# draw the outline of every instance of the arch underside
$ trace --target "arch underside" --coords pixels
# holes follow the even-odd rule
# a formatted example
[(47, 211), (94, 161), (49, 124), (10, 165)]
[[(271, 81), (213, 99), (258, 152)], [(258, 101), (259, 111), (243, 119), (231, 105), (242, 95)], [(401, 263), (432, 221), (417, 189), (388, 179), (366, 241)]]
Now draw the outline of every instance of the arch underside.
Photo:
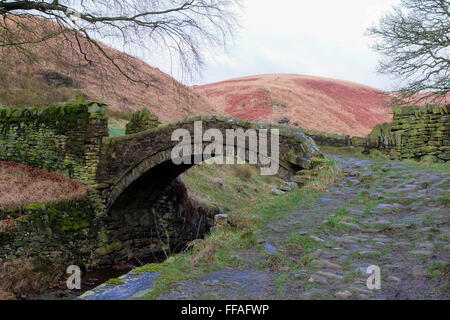
[[(108, 223), (110, 227), (109, 240), (113, 242), (119, 241), (123, 249), (115, 253), (112, 259), (116, 262), (124, 261), (131, 257), (143, 258), (152, 254), (160, 252), (174, 252), (178, 249), (182, 249), (188, 242), (201, 237), (208, 232), (213, 225), (214, 215), (220, 212), (210, 208), (199, 206), (190, 200), (185, 185), (180, 181), (175, 181), (177, 177), (195, 165), (192, 158), (191, 164), (174, 164), (171, 158), (171, 150), (166, 150), (149, 157), (125, 173), (115, 186), (108, 200)], [(286, 170), (280, 167), (280, 173)]]
[[(179, 176), (197, 164), (194, 163), (194, 155), (191, 156), (190, 164), (174, 164), (172, 160), (171, 148), (160, 152), (145, 159), (141, 162), (130, 169), (118, 179), (108, 196), (106, 203), (108, 211), (112, 208), (117, 201), (120, 201), (121, 196), (125, 193), (130, 194), (136, 194), (143, 189), (152, 191), (148, 193), (149, 202), (155, 201), (161, 192)], [(298, 166), (282, 161), (275, 163), (279, 166), (277, 176), (288, 181), (292, 175), (300, 169)], [(259, 154), (255, 153), (258, 155), (256, 165), (262, 168), (268, 166), (261, 164)], [(245, 148), (245, 160), (249, 160), (249, 149)], [(236, 146), (234, 153), (236, 155), (241, 154)], [(264, 163), (267, 163), (268, 158), (262, 156)], [(203, 161), (209, 160), (207, 158), (203, 157)]]

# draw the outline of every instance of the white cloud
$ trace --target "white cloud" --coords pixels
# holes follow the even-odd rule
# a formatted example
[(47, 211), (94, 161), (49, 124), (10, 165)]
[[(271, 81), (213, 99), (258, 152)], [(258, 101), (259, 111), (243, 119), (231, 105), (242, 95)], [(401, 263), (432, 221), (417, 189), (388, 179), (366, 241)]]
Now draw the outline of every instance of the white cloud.
[(343, 0), (301, 1), (284, 0), (272, 1), (248, 0), (243, 3), (246, 7), (242, 15), (242, 23), (244, 27), (236, 37), (234, 46), (230, 48), (228, 56), (220, 55), (209, 58), (207, 67), (203, 74), (202, 83), (225, 80), (230, 78), (263, 73), (294, 73), (314, 75), (348, 80), (362, 83), (383, 89), (391, 89), (388, 78), (376, 74), (376, 66), (380, 56), (368, 47), (372, 39), (364, 35), (367, 28), (377, 22), (380, 16), (394, 5), (398, 4), (399, 0)]
[[(207, 56), (207, 66), (203, 73), (203, 78), (194, 80), (193, 83), (206, 83), (225, 80), (236, 77), (268, 73), (296, 73), (343, 79), (361, 83), (382, 89), (391, 89), (391, 83), (387, 77), (378, 75), (375, 69), (380, 56), (368, 47), (372, 39), (364, 35), (367, 28), (377, 22), (380, 16), (394, 5), (399, 3), (399, 0), (326, 0), (319, 1), (303, 0), (279, 0), (275, 1), (243, 0), (244, 10), (241, 14), (241, 23), (243, 27), (234, 38), (233, 45), (229, 47), (228, 54), (216, 54)], [(166, 72), (170, 72), (169, 68), (160, 67)]]

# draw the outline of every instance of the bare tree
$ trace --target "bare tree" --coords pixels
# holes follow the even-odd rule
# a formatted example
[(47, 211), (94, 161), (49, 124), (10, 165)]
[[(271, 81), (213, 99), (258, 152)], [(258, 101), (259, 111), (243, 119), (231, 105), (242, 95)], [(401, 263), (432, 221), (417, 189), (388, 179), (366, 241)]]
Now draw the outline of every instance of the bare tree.
[(65, 43), (81, 57), (84, 63), (91, 64), (95, 63), (92, 52), (100, 55), (130, 80), (139, 81), (144, 79), (135, 77), (129, 66), (99, 44), (96, 40), (101, 40), (127, 51), (138, 48), (160, 52), (176, 63), (180, 63), (184, 71), (190, 74), (199, 70), (203, 64), (203, 55), (205, 50), (225, 45), (237, 24), (235, 13), (239, 0), (52, 0), (22, 1), (0, 0), (0, 49), (13, 49), (22, 56), (32, 55), (32, 48), (42, 44), (54, 48), (53, 53), (57, 54), (61, 44)]
[(379, 72), (396, 76), (400, 79), (401, 83), (393, 92), (396, 96), (395, 103), (400, 104), (405, 104), (425, 102), (444, 103), (450, 88), (450, 0), (402, 0), (401, 5), (394, 8), (392, 12), (388, 13), (380, 20), (379, 25), (369, 29), (368, 34), (376, 38), (373, 48), (384, 56), (379, 65)]

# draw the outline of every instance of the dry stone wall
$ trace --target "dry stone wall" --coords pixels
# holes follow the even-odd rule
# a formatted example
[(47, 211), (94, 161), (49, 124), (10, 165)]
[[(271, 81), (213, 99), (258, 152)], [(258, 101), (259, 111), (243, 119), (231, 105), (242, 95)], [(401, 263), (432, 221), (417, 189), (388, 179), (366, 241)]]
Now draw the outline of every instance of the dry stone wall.
[[(86, 195), (78, 199), (63, 200), (55, 203), (39, 203), (22, 208), (0, 211), (0, 221), (10, 221), (9, 227), (0, 231), (0, 268), (13, 262), (20, 265), (30, 260), (36, 277), (43, 273), (56, 271), (63, 274), (68, 266), (77, 265), (86, 270), (108, 267), (133, 258), (145, 258), (163, 252), (167, 253), (184, 249), (186, 244), (195, 239), (203, 236), (211, 229), (217, 210), (198, 206), (188, 198), (187, 190), (181, 180), (176, 180), (163, 191), (156, 201), (149, 201), (145, 188), (141, 188), (136, 197), (125, 199), (108, 214), (94, 189), (89, 189)], [(0, 291), (16, 281), (14, 275), (0, 274)]]
[(450, 117), (449, 112), (450, 106), (441, 107), (437, 106), (416, 107), (396, 108), (394, 111), (394, 120), (392, 124), (392, 132), (394, 135), (397, 146), (396, 150), (400, 159), (409, 158), (414, 158), (418, 159), (427, 156), (432, 156), (445, 161), (450, 161)]
[(0, 109), (0, 160), (19, 163), (51, 171), (55, 171), (88, 185), (95, 184), (102, 138), (108, 134), (107, 106), (97, 103), (76, 105), (54, 106), (43, 108), (22, 109), (16, 108)]
[(432, 157), (437, 160), (446, 161), (450, 161), (450, 124), (449, 105), (445, 106), (430, 105), (426, 106), (414, 106), (398, 108), (394, 108), (394, 119), (392, 123), (388, 123), (376, 126), (368, 138), (370, 148), (382, 149), (391, 151), (393, 157), (400, 159), (415, 159), (419, 160), (424, 157)]

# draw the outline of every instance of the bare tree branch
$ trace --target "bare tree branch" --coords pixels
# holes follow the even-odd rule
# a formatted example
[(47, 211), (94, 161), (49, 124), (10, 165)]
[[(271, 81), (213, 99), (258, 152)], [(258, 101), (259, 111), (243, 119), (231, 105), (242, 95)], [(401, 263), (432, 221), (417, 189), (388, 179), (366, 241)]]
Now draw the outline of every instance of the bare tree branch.
[(376, 41), (373, 46), (374, 50), (380, 52), (383, 56), (378, 69), (379, 73), (390, 74), (398, 77), (404, 83), (393, 92), (396, 96), (396, 103), (407, 104), (425, 102), (444, 103), (450, 90), (450, 0), (402, 0), (401, 6), (394, 8), (393, 12), (388, 13), (380, 20), (379, 25), (369, 29), (368, 34), (374, 37)]
[[(102, 40), (129, 51), (139, 48), (151, 52), (155, 48), (161, 50), (160, 55), (166, 55), (179, 63), (188, 75), (200, 70), (203, 65), (203, 55), (208, 48), (223, 47), (232, 36), (237, 24), (235, 9), (239, 8), (239, 0), (58, 0), (41, 1), (21, 0), (17, 1), (0, 0), (0, 48), (13, 47), (26, 52), (32, 44), (49, 43), (53, 38), (62, 41), (74, 41), (72, 48), (78, 50), (85, 60), (87, 47), (104, 57), (128, 79), (134, 81), (143, 81), (134, 77), (95, 41)], [(54, 23), (54, 27), (48, 27), (41, 30), (32, 28), (39, 19), (45, 19)]]

